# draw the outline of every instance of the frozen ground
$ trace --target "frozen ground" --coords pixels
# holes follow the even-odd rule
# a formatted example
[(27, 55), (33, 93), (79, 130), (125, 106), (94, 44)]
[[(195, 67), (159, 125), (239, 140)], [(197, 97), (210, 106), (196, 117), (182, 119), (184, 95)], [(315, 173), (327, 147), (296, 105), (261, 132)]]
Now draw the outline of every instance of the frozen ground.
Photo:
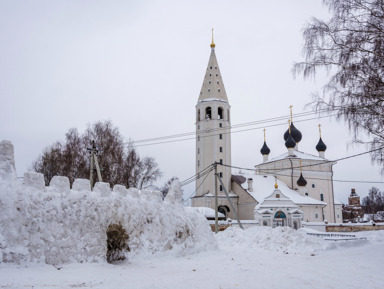
[(105, 263), (75, 263), (62, 265), (60, 271), (51, 265), (33, 264), (21, 265), (0, 264), (0, 288), (168, 288), (202, 288), (206, 289), (247, 288), (384, 288), (384, 231), (357, 233), (357, 237), (366, 237), (368, 240), (354, 241), (325, 241), (317, 237), (307, 236), (304, 230), (295, 231), (291, 229), (250, 228), (243, 231), (234, 228), (218, 234), (216, 238), (219, 244), (218, 249), (212, 249), (195, 254), (181, 256), (170, 251), (149, 257), (136, 255), (129, 260), (116, 265)]

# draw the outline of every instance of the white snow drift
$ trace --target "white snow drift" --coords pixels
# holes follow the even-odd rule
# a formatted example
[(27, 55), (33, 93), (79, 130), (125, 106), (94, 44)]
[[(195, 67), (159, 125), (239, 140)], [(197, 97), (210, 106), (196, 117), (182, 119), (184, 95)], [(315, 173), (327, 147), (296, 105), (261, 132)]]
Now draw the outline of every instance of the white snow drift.
[(128, 236), (126, 252), (121, 252), (130, 258), (138, 255), (142, 256), (171, 250), (176, 255), (216, 247), (216, 242), (203, 215), (185, 209), (181, 204), (180, 182), (174, 182), (164, 202), (159, 192), (155, 192), (133, 189), (127, 190), (124, 186), (115, 185), (112, 192), (108, 183), (97, 183), (91, 192), (88, 180), (76, 179), (71, 190), (68, 178), (57, 176), (51, 179), (50, 186), (45, 187), (43, 175), (31, 172), (25, 173), (23, 182), (17, 183), (12, 142), (2, 141), (0, 145), (0, 262), (44, 262), (50, 264), (56, 264), (72, 262), (97, 262), (106, 260), (107, 244), (107, 230), (110, 224), (121, 225)]

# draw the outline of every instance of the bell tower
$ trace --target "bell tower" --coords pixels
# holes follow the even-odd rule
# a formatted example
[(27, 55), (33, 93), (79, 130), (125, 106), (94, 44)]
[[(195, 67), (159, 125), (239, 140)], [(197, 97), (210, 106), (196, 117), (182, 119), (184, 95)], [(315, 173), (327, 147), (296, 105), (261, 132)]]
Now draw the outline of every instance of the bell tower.
[[(212, 33), (211, 53), (200, 93), (196, 107), (196, 174), (201, 174), (200, 178), (196, 180), (196, 194), (192, 201), (192, 206), (199, 207), (209, 207), (214, 208), (215, 181), (214, 171), (210, 172), (208, 176), (204, 174), (204, 170), (212, 164), (216, 162), (231, 166), (230, 104), (229, 105), (221, 74), (215, 54), (215, 46)], [(231, 192), (231, 167), (217, 165), (217, 171), (222, 179), (228, 192)], [(224, 196), (224, 192), (222, 187), (218, 181), (217, 184), (218, 196)]]

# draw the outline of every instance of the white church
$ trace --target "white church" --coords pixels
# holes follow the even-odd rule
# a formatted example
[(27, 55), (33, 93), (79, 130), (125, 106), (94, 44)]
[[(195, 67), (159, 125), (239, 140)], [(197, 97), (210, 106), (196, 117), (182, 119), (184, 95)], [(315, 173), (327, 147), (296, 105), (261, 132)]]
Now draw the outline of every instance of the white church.
[[(206, 207), (215, 209), (215, 185), (218, 193), (218, 210), (227, 218), (236, 219), (229, 199), (237, 213), (240, 220), (255, 220), (260, 226), (289, 226), (297, 229), (305, 222), (317, 222), (342, 223), (342, 204), (334, 200), (333, 173), (332, 166), (336, 163), (325, 159), (326, 146), (320, 137), (316, 148), (318, 156), (299, 151), (299, 144), (302, 138), (302, 133), (293, 125), (291, 113), (291, 122), (284, 136), (285, 144), (287, 151), (279, 156), (269, 159), (270, 150), (264, 137), (264, 143), (260, 151), (263, 156), (263, 162), (256, 165), (253, 173), (233, 175), (231, 171), (231, 124), (230, 107), (215, 53), (215, 44), (212, 38), (210, 58), (196, 107), (196, 174), (203, 175), (196, 180), (196, 193), (192, 200), (192, 207)], [(210, 166), (217, 161), (217, 172), (223, 182), (223, 186), (216, 180), (213, 172), (204, 174), (206, 168)], [(225, 189), (228, 193), (228, 198), (225, 193)]]

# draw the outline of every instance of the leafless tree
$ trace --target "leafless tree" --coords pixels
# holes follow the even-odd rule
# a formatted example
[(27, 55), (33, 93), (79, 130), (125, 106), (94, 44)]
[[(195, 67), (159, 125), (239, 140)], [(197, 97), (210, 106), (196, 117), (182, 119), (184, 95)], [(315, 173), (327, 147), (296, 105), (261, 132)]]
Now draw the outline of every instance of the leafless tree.
[[(328, 72), (329, 78), (328, 82), (323, 89), (323, 93), (314, 95), (314, 100), (312, 104), (319, 112), (324, 110), (331, 115), (336, 114), (338, 120), (344, 120), (348, 125), (354, 136), (353, 141), (357, 143), (365, 143), (370, 149), (375, 150), (371, 155), (372, 161), (384, 166), (384, 103), (384, 0), (324, 0), (323, 2), (329, 9), (332, 14), (331, 20), (325, 21), (314, 18), (304, 28), (303, 35), (305, 43), (303, 50), (305, 61), (293, 64), (293, 75), (302, 75), (306, 78), (314, 76), (319, 69), (324, 69)], [(368, 141), (363, 141), (359, 132), (367, 133), (370, 137)]]
[(48, 185), (52, 177), (56, 175), (62, 175), (62, 169), (61, 165), (62, 159), (62, 153), (61, 155), (62, 146), (60, 142), (57, 142), (52, 145), (44, 150), (42, 154), (32, 163), (32, 168), (34, 171), (42, 173), (44, 176), (45, 184)]
[(374, 187), (372, 187), (369, 191), (368, 196), (364, 197), (362, 201), (362, 205), (365, 213), (370, 214), (375, 214), (379, 211), (383, 211), (384, 209), (384, 195), (378, 188)]
[[(91, 142), (93, 139), (100, 149), (98, 156), (98, 160), (101, 168), (103, 181), (108, 182), (112, 185), (117, 184), (122, 184), (128, 187), (133, 187), (142, 188), (151, 183), (156, 181), (161, 176), (161, 172), (155, 160), (150, 157), (141, 158), (130, 141), (126, 148), (123, 138), (117, 127), (114, 127), (111, 121), (99, 121), (87, 127), (86, 131), (80, 136), (77, 129), (73, 128), (68, 131), (66, 135), (65, 142), (57, 142), (45, 149), (43, 153), (32, 163), (32, 169), (43, 174), (47, 186), (54, 175), (64, 176), (69, 176), (71, 186), (75, 178), (89, 178), (90, 174), (90, 158), (87, 148), (91, 146)], [(96, 182), (96, 174), (94, 174), (95, 180)]]

